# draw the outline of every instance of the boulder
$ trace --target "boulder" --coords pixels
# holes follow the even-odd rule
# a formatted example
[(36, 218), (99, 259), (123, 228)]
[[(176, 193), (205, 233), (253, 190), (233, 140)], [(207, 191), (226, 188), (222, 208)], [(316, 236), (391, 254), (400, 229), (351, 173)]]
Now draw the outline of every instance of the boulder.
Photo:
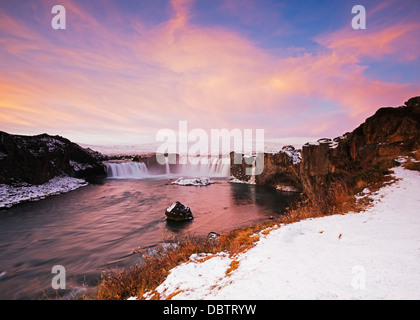
[(221, 235), (215, 232), (209, 232), (206, 239), (208, 241), (214, 241), (218, 240), (218, 239), (220, 236)]
[(178, 201), (174, 202), (172, 205), (166, 209), (165, 213), (166, 217), (167, 220), (178, 221), (185, 221), (192, 220), (193, 216), (190, 208), (184, 205)]

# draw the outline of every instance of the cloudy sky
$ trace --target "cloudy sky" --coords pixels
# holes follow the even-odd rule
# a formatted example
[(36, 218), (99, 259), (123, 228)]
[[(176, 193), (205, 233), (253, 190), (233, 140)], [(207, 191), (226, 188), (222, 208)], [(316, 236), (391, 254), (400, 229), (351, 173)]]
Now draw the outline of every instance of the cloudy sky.
[[(420, 92), (420, 0), (299, 1), (249, 0), (36, 0), (0, 0), (0, 130), (15, 134), (29, 135), (43, 133), (64, 136), (75, 142), (94, 144), (136, 144), (155, 141), (157, 131), (167, 127), (178, 131), (178, 121), (188, 121), (188, 129), (264, 129), (266, 139), (293, 137), (335, 137), (354, 129), (381, 106), (397, 106)], [(355, 4), (363, 5), (368, 13), (366, 30), (354, 30), (350, 24), (354, 15), (351, 10)], [(51, 9), (58, 3), (66, 8), (66, 30), (53, 30)]]

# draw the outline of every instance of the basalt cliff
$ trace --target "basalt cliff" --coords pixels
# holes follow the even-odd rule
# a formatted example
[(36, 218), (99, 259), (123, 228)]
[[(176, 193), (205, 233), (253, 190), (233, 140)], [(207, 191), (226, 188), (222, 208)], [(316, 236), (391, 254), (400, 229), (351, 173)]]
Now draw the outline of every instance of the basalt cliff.
[(235, 153), (231, 153), (231, 174), (236, 178), (245, 182), (252, 180), (258, 185), (275, 187), (281, 190), (292, 190), (304, 193), (308, 198), (320, 197), (339, 184), (351, 185), (360, 174), (376, 168), (380, 165), (384, 167), (392, 165), (392, 161), (397, 157), (419, 149), (420, 145), (420, 97), (414, 97), (405, 102), (404, 106), (393, 108), (381, 108), (356, 129), (334, 139), (321, 139), (315, 144), (305, 144), (301, 150), (295, 150), (293, 146), (287, 146), (277, 153), (264, 153), (264, 169), (262, 173), (253, 177), (245, 174), (245, 169), (250, 166), (243, 159), (241, 164), (234, 164)]
[(0, 131), (0, 184), (20, 184), (24, 183), (34, 185), (39, 185), (44, 183), (57, 176), (63, 175), (90, 180), (100, 176), (104, 176), (105, 172), (101, 161), (103, 156), (98, 153), (89, 149), (85, 149), (63, 137), (44, 134), (33, 136), (13, 135)]

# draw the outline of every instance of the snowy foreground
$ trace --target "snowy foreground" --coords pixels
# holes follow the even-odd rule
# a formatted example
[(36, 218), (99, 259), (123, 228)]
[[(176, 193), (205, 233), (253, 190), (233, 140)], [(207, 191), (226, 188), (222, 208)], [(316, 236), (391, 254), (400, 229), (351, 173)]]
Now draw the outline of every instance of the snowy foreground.
[(56, 177), (41, 185), (31, 185), (13, 186), (2, 184), (0, 184), (0, 208), (8, 208), (16, 204), (28, 201), (35, 201), (43, 199), (49, 196), (56, 195), (74, 190), (80, 187), (85, 186), (88, 184), (85, 180), (64, 176)]
[(215, 255), (192, 255), (189, 261), (173, 269), (167, 278), (157, 289), (162, 299), (172, 295), (172, 299), (352, 299), (420, 299), (420, 174), (416, 171), (410, 171), (399, 167), (394, 169), (396, 177), (402, 179), (395, 183), (384, 187), (370, 197), (374, 200), (373, 206), (360, 213), (351, 213), (307, 220), (287, 225), (281, 225), (270, 232), (260, 233), (260, 239), (254, 247), (246, 252), (233, 257), (223, 253)]

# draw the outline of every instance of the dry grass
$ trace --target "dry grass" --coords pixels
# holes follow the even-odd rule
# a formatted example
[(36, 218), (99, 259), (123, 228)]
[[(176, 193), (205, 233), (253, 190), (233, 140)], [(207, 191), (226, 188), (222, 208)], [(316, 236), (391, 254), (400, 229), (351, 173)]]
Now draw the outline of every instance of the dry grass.
[(420, 147), (416, 147), (418, 148), (415, 148), (410, 152), (407, 154), (407, 156), (412, 158), (416, 161), (420, 161)]
[(166, 297), (165, 300), (170, 300), (177, 295), (185, 291), (183, 290), (178, 290), (174, 292)]
[(230, 265), (228, 269), (226, 270), (225, 275), (228, 276), (230, 275), (230, 273), (237, 269), (239, 266), (239, 262), (237, 260), (233, 260)]
[[(161, 248), (157, 248), (142, 255), (142, 262), (127, 269), (119, 270), (110, 270), (106, 273), (102, 274), (97, 292), (83, 297), (86, 299), (107, 300), (109, 299), (114, 300), (125, 299), (131, 296), (135, 296), (142, 298), (144, 294), (150, 291), (154, 293), (152, 298), (159, 299), (159, 295), (154, 290), (167, 276), (170, 270), (182, 263), (189, 261), (189, 257), (195, 253), (206, 253), (215, 254), (219, 252), (226, 252), (235, 255), (252, 247), (259, 238), (256, 233), (264, 228), (265, 224), (261, 224), (234, 230), (228, 233), (222, 235), (216, 240), (208, 240), (200, 238), (188, 238), (178, 241), (177, 245), (165, 249)], [(204, 260), (214, 257), (210, 256)]]
[[(403, 164), (404, 168), (411, 170), (420, 171), (420, 162), (417, 162), (411, 160), (411, 159), (409, 160), (408, 160)], [(416, 161), (420, 161), (418, 160), (416, 159)]]
[(141, 296), (145, 293), (157, 287), (168, 274), (170, 269), (188, 260), (193, 253), (200, 252), (205, 252), (216, 253), (216, 248), (210, 243), (200, 239), (186, 238), (176, 246), (172, 246), (168, 248), (157, 247), (143, 255), (141, 262), (127, 269), (119, 270), (109, 270), (109, 272), (102, 274), (98, 290), (94, 295), (86, 296), (85, 299), (114, 300), (125, 299), (131, 296)]

